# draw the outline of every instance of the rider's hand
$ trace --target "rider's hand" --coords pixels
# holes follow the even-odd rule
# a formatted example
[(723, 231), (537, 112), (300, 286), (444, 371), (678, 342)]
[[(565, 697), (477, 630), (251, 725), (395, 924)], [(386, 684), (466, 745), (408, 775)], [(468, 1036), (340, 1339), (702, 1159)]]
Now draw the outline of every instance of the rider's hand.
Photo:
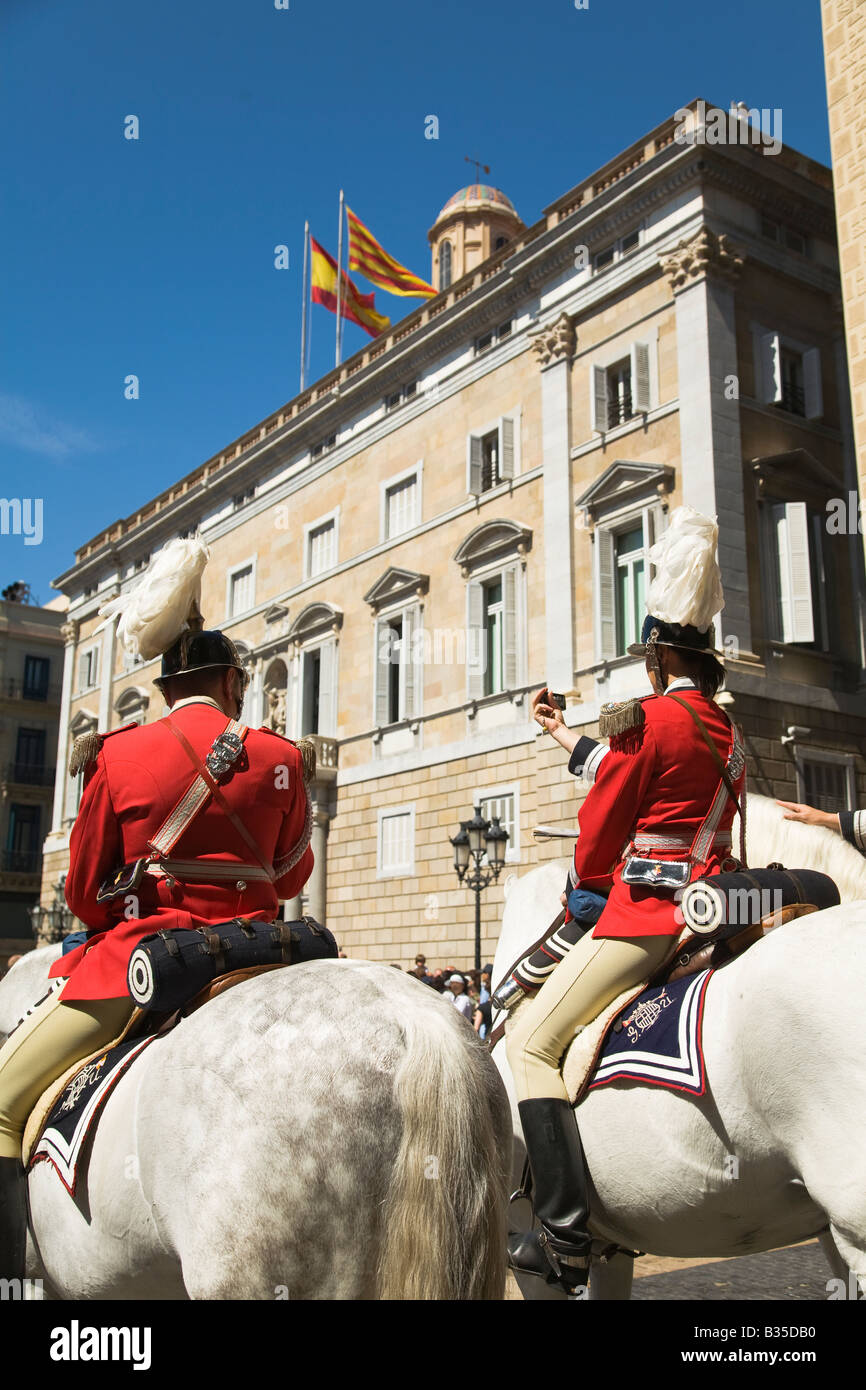
[(533, 717), (543, 729), (549, 729), (559, 725), (566, 727), (563, 713), (558, 707), (547, 702), (548, 690), (546, 686), (532, 697), (532, 713)]
[(812, 826), (817, 826), (836, 831), (840, 831), (840, 824), (838, 814), (825, 812), (807, 805), (777, 800), (777, 804), (785, 809), (786, 813), (784, 819)]

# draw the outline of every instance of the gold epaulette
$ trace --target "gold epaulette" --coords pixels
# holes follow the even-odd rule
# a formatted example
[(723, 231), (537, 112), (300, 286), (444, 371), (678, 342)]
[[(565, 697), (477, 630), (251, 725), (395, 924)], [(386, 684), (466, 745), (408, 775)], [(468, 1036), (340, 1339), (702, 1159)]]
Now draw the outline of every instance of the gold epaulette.
[(602, 705), (599, 714), (599, 729), (600, 737), (608, 739), (611, 750), (619, 752), (636, 752), (642, 744), (646, 717), (641, 698), (617, 702), (608, 702)]
[(102, 736), (93, 730), (76, 737), (71, 751), (69, 763), (69, 774), (76, 777), (87, 765), (98, 757), (102, 744)]
[(303, 776), (305, 784), (309, 784), (315, 778), (317, 765), (315, 744), (309, 738), (302, 738), (296, 742), (296, 746), (301, 754), (303, 765)]

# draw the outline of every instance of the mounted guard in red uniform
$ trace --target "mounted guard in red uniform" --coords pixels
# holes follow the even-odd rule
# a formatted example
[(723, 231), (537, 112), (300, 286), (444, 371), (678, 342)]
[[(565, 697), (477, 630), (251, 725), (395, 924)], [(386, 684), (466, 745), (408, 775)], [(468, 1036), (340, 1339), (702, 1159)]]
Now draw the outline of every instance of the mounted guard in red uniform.
[(591, 740), (577, 740), (541, 690), (533, 702), (535, 718), (575, 756), (593, 761), (594, 783), (580, 811), (571, 886), (609, 893), (597, 924), (576, 943), (538, 991), (509, 1017), (506, 1042), (534, 1184), (536, 1210), (542, 1230), (511, 1237), (508, 1250), (512, 1267), (576, 1289), (585, 1285), (590, 1245), (586, 1183), (582, 1151), (572, 1108), (561, 1074), (561, 1063), (573, 1037), (623, 991), (651, 978), (671, 954), (682, 927), (677, 894), (691, 881), (731, 866), (731, 826), (744, 784), (745, 760), (741, 736), (714, 699), (724, 675), (710, 622), (724, 605), (716, 557), (717, 525), (684, 506), (673, 513), (670, 527), (649, 554), (657, 570), (649, 590), (641, 642), (628, 651), (644, 657), (653, 695), (602, 708), (599, 723), (611, 746), (602, 757)]
[(200, 540), (170, 542), (158, 556), (138, 588), (111, 607), (123, 610), (119, 631), (128, 648), (148, 658), (163, 653), (161, 676), (156, 681), (170, 712), (149, 726), (132, 725), (76, 741), (69, 771), (84, 770), (84, 792), (71, 836), (66, 895), (70, 908), (89, 930), (87, 940), (51, 967), (56, 985), (0, 1047), (0, 1277), (23, 1278), (26, 1231), (25, 1181), (20, 1161), (22, 1133), (31, 1108), (51, 1081), (80, 1059), (116, 1038), (135, 1008), (126, 983), (130, 955), (142, 939), (165, 928), (191, 929), (240, 917), (268, 923), (276, 918), (280, 900), (297, 896), (312, 871), (311, 810), (305, 782), (312, 761), (296, 744), (267, 729), (251, 730), (239, 721), (248, 678), (234, 643), (221, 631), (205, 631), (198, 605), (199, 578), (208, 554)]

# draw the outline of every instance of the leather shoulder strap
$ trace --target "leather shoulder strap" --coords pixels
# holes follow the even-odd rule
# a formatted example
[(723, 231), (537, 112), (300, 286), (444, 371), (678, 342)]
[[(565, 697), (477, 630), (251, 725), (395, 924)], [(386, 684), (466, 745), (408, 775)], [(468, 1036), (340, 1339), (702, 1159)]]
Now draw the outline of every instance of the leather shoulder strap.
[[(240, 819), (228, 804), (211, 772), (200, 758), (182, 731), (167, 716), (164, 722), (181, 746), (197, 772), (196, 785), (203, 782), (208, 792), (215, 800), (241, 837), (252, 851), (256, 859), (272, 881), (275, 877), (273, 865), (268, 864), (257, 843)], [(192, 816), (183, 828), (191, 822)], [(202, 801), (197, 810), (201, 809)], [(230, 728), (234, 722), (230, 721)]]
[(742, 819), (742, 813), (739, 801), (732, 781), (713, 740), (701, 718), (690, 704), (674, 695), (664, 697), (672, 700), (686, 710), (698, 728), (718, 768), (729, 795)]

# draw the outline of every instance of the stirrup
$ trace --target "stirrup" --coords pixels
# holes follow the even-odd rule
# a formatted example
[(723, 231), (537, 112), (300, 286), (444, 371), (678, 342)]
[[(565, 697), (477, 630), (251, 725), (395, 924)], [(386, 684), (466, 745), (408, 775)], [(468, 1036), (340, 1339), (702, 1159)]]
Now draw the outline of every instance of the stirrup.
[(556, 1248), (557, 1243), (542, 1226), (537, 1237), (539, 1246), (549, 1263), (558, 1280), (564, 1284), (585, 1284), (587, 1279), (564, 1279), (565, 1272), (575, 1274), (582, 1272), (588, 1273), (590, 1264), (590, 1251), (569, 1253)]

